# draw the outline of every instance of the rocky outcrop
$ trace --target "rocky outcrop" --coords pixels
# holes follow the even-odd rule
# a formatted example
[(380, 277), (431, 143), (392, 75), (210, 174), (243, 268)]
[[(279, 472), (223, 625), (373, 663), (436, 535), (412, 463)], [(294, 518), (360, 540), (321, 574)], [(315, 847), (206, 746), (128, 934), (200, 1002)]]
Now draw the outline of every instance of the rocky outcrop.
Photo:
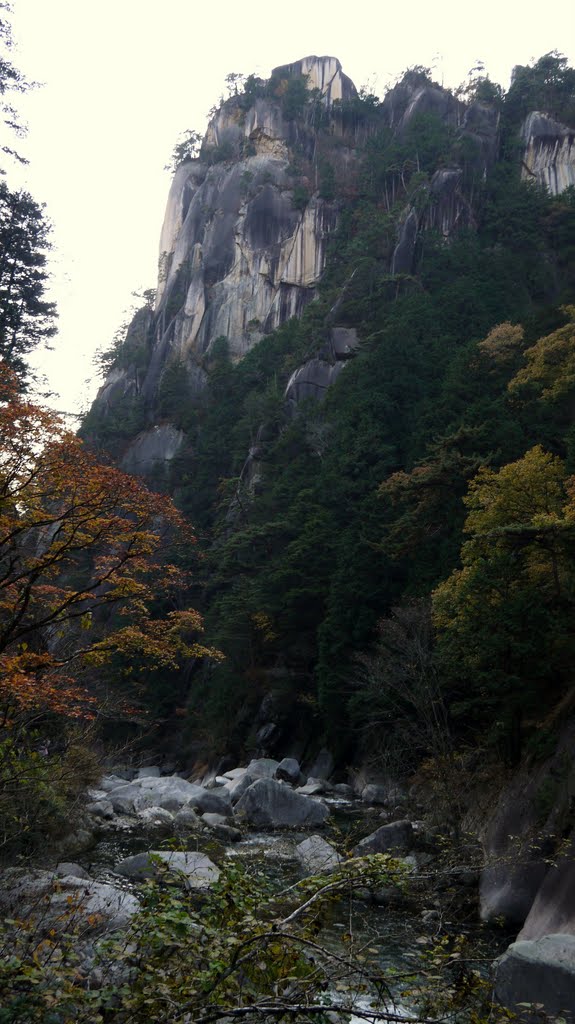
[(160, 877), (166, 870), (180, 877), (184, 880), (186, 888), (195, 890), (208, 888), (219, 879), (219, 870), (207, 856), (199, 852), (157, 851), (151, 851), (126, 858), (117, 865), (115, 870), (119, 874), (135, 880), (141, 880)]
[(342, 859), (335, 848), (321, 836), (314, 835), (307, 838), (296, 847), (296, 855), (305, 872), (309, 875), (330, 873), (339, 869), (342, 863)]
[[(327, 164), (337, 179), (336, 197), (355, 175), (361, 148), (370, 134), (386, 125), (406, 140), (426, 117), (439, 119), (464, 146), (466, 167), (482, 178), (497, 155), (498, 114), (486, 103), (466, 104), (421, 76), (410, 77), (390, 91), (372, 118), (355, 115), (356, 88), (333, 56), (310, 56), (274, 69), (268, 83), (254, 78), (250, 87), (224, 101), (211, 119), (197, 159), (186, 159), (174, 173), (162, 228), (155, 310), (148, 308), (137, 313), (89, 417), (96, 423), (109, 420), (123, 468), (164, 486), (168, 467), (185, 445), (184, 435), (170, 420), (170, 396), (176, 387), (180, 418), (187, 403), (195, 407), (204, 402), (208, 373), (218, 339), (225, 338), (232, 361), (241, 360), (264, 336), (292, 317), (299, 317), (314, 298), (325, 265), (329, 241), (338, 223), (342, 202), (321, 187), (321, 168)], [(403, 215), (394, 254), (382, 271), (404, 276), (414, 273), (417, 238), (426, 230), (438, 231), (446, 238), (475, 223), (458, 165), (442, 169), (421, 186)], [(321, 400), (358, 347), (357, 331), (347, 323), (339, 323), (336, 303), (305, 363), (294, 371), (284, 392), (288, 411), (295, 414), (300, 402)], [(265, 442), (253, 444), (241, 473), (238, 494), (254, 497), (262, 482)], [(401, 172), (386, 201), (406, 194)], [(309, 91), (309, 103), (302, 101), (302, 81)], [(101, 431), (105, 445), (111, 430)], [(230, 518), (238, 512), (232, 500)]]
[(121, 466), (124, 471), (134, 475), (152, 477), (156, 471), (163, 472), (167, 464), (175, 457), (182, 445), (184, 438), (183, 432), (168, 424), (156, 425), (148, 431), (140, 433), (127, 449), (121, 461)]
[(539, 889), (517, 940), (532, 940), (556, 933), (563, 933), (575, 936), (575, 830), (562, 846), (562, 852), (555, 862), (551, 864)]
[(552, 934), (536, 941), (519, 941), (511, 945), (498, 964), (495, 981), (495, 993), (501, 1003), (520, 1014), (520, 1019), (528, 1024), (542, 1020), (542, 1013), (554, 1017), (559, 1014), (566, 1022), (574, 1022), (575, 1015), (575, 935)]
[(304, 401), (310, 399), (317, 401), (323, 400), (329, 387), (335, 382), (342, 368), (342, 363), (331, 364), (324, 360), (315, 358), (308, 361), (295, 371), (288, 382), (284, 396), (289, 407), (295, 408)]
[(238, 816), (245, 819), (247, 823), (255, 826), (277, 828), (312, 826), (323, 824), (329, 815), (329, 810), (324, 804), (309, 797), (296, 793), (286, 785), (271, 779), (259, 779), (250, 786), (237, 803), (235, 811)]
[(482, 836), (485, 858), (480, 887), (480, 913), (484, 922), (500, 918), (518, 927), (525, 926), (520, 937), (534, 939), (556, 931), (575, 933), (575, 906), (572, 895), (574, 826), (573, 819), (573, 795), (575, 791), (575, 765), (572, 755), (575, 727), (571, 722), (564, 729), (555, 752), (536, 768), (524, 766), (503, 789)]
[(522, 177), (527, 180), (535, 180), (540, 185), (545, 186), (552, 195), (558, 195), (575, 184), (575, 129), (558, 122), (545, 113), (536, 111), (529, 114), (522, 127), (522, 138), (524, 145), (522, 161)]
[(350, 101), (358, 94), (350, 78), (343, 73), (339, 60), (331, 56), (325, 56), (319, 57), (312, 55), (292, 63), (277, 67), (272, 72), (272, 79), (287, 79), (306, 75), (309, 88), (319, 90), (324, 98), (327, 105), (331, 105), (335, 101)]
[(312, 297), (325, 263), (326, 240), (337, 224), (337, 207), (313, 192), (308, 181), (293, 175), (291, 168), (294, 144), (305, 151), (314, 132), (285, 112), (281, 100), (285, 82), (307, 75), (307, 88), (319, 90), (324, 106), (356, 96), (355, 88), (334, 57), (310, 57), (273, 70), (270, 89), (247, 104), (242, 96), (233, 96), (222, 105), (209, 124), (200, 159), (189, 161), (178, 168), (170, 192), (160, 243), (160, 272), (156, 308), (159, 332), (156, 346), (165, 358), (166, 348), (184, 357), (205, 352), (219, 335), (228, 337), (232, 358), (241, 358), (262, 336), (292, 316), (298, 316)]
[(401, 820), (384, 825), (360, 841), (354, 849), (354, 856), (361, 856), (374, 853), (385, 853), (396, 854), (407, 853), (413, 845), (414, 837), (412, 823), (407, 820)]
[[(233, 95), (221, 105), (210, 122), (198, 159), (186, 160), (177, 169), (170, 189), (161, 236), (155, 312), (148, 309), (136, 314), (118, 358), (96, 398), (92, 419), (123, 416), (137, 404), (146, 428), (124, 451), (123, 467), (128, 471), (149, 477), (174, 457), (182, 442), (179, 430), (160, 420), (159, 400), (166, 369), (177, 363), (180, 386), (185, 386), (191, 403), (198, 403), (207, 379), (203, 363), (217, 338), (226, 337), (232, 360), (241, 359), (262, 337), (292, 317), (299, 317), (314, 295), (325, 264), (328, 240), (338, 223), (339, 203), (321, 196), (317, 181), (316, 146), (319, 128), (305, 110), (297, 117), (282, 100), (291, 81), (304, 78), (308, 89), (314, 91), (314, 103), (329, 110), (335, 102), (349, 102), (358, 94), (336, 58), (311, 56), (273, 70), (269, 84), (261, 82), (253, 95)], [(331, 127), (340, 137), (337, 149), (338, 175), (345, 177), (356, 162), (353, 131), (347, 138), (341, 119)]]
[[(74, 874), (62, 875), (61, 870), (52, 871), (37, 871), (27, 874), (15, 869), (9, 869), (2, 877), (0, 888), (0, 908), (6, 916), (16, 916), (21, 920), (28, 919), (41, 934), (47, 934), (53, 930), (58, 933), (79, 933), (83, 936), (100, 932), (125, 928), (141, 905), (136, 897), (109, 884), (93, 881), (83, 870), (80, 877)], [(77, 865), (66, 865), (75, 869)]]

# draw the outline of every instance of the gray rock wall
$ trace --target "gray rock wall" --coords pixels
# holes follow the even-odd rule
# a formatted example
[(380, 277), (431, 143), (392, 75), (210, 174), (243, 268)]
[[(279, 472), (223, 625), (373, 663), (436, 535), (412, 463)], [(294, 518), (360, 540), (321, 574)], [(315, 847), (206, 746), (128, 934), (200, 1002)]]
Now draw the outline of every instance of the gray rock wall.
[(575, 130), (556, 121), (546, 114), (537, 111), (530, 113), (523, 124), (522, 133), (524, 148), (522, 167), (522, 177), (527, 180), (534, 180), (548, 189), (552, 195), (558, 195), (575, 184)]
[(575, 762), (573, 758), (575, 725), (571, 723), (564, 728), (555, 753), (536, 768), (524, 766), (505, 786), (485, 830), (483, 838), (485, 865), (480, 882), (480, 910), (483, 921), (491, 921), (500, 918), (522, 930), (519, 936), (523, 939), (537, 939), (555, 932), (575, 933)]

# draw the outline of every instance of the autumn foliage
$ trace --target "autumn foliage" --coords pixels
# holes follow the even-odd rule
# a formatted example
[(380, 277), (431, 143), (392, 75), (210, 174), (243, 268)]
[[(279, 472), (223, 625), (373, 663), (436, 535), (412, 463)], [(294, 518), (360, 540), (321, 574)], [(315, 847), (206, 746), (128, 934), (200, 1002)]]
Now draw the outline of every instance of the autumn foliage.
[[(90, 716), (94, 699), (79, 682), (87, 666), (99, 666), (116, 652), (135, 653), (151, 667), (176, 667), (187, 659), (217, 654), (201, 646), (196, 639), (202, 623), (196, 611), (178, 608), (178, 595), (187, 584), (186, 575), (174, 565), (161, 564), (158, 556), (168, 544), (193, 545), (194, 535), (169, 498), (149, 492), (139, 481), (110, 466), (100, 464), (80, 439), (70, 432), (55, 413), (30, 402), (18, 393), (16, 381), (6, 363), (0, 363), (0, 702), (6, 723), (18, 711), (42, 709), (73, 716)], [(152, 613), (161, 595), (163, 607), (171, 609), (160, 620)]]

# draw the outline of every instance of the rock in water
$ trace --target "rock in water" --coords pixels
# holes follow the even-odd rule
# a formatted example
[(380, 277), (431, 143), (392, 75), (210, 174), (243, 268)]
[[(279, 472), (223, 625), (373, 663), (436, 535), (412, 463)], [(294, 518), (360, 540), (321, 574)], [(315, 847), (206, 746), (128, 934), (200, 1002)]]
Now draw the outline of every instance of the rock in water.
[(322, 837), (318, 835), (313, 835), (306, 839), (296, 847), (296, 856), (308, 874), (323, 874), (338, 870), (342, 863), (342, 859), (333, 846)]
[(198, 852), (184, 852), (152, 851), (148, 853), (141, 853), (124, 859), (116, 867), (116, 872), (126, 877), (137, 880), (160, 877), (165, 866), (171, 871), (185, 877), (186, 888), (193, 889), (205, 889), (218, 880), (220, 871), (207, 856)]
[(399, 854), (406, 853), (413, 844), (413, 828), (411, 822), (407, 820), (402, 820), (382, 826), (373, 833), (361, 840), (354, 849), (354, 856), (363, 856), (367, 854), (380, 853)]
[(532, 941), (519, 941), (511, 945), (499, 962), (496, 975), (495, 990), (498, 1001), (520, 1014), (521, 1021), (531, 1024), (542, 1020), (541, 1010), (529, 1010), (517, 1004), (529, 1003), (542, 1005), (545, 1014), (553, 1016), (560, 1014), (570, 1024), (575, 1021), (575, 935), (555, 934)]
[(235, 811), (236, 815), (244, 817), (248, 823), (256, 826), (278, 828), (285, 827), (316, 826), (324, 823), (329, 814), (329, 809), (322, 803), (296, 793), (286, 786), (272, 779), (259, 779), (250, 786), (237, 803)]

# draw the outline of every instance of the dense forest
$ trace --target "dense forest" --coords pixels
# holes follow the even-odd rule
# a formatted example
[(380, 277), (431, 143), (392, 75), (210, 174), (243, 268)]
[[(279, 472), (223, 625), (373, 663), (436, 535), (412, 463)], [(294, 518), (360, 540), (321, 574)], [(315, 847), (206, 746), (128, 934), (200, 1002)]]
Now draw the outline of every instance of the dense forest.
[[(545, 748), (545, 737), (570, 701), (573, 648), (573, 390), (575, 196), (572, 186), (556, 196), (521, 174), (521, 127), (528, 112), (539, 109), (568, 125), (575, 121), (575, 72), (559, 54), (550, 54), (516, 72), (507, 94), (483, 76), (470, 80), (457, 99), (498, 113), (497, 152), (488, 167), (480, 146), (434, 112), (419, 114), (401, 134), (389, 122), (389, 102), (364, 93), (317, 116), (317, 96), (292, 79), (282, 99), (288, 117), (314, 127), (319, 192), (338, 203), (339, 219), (316, 298), (302, 313), (259, 341), (239, 362), (230, 359), (228, 339), (220, 336), (202, 359), (208, 385), (199, 398), (191, 397), (186, 363), (174, 357), (164, 368), (159, 386), (157, 421), (168, 420), (185, 434), (185, 443), (155, 484), (168, 491), (199, 533), (201, 556), (195, 569), (209, 643), (226, 655), (220, 664), (150, 685), (152, 708), (163, 716), (186, 704), (182, 744), (213, 753), (258, 748), (257, 728), (265, 719), (276, 724), (270, 746), (321, 735), (342, 761), (359, 756), (391, 760), (406, 773), (447, 740), (457, 748), (479, 746), (512, 765), (532, 743)], [(293, 372), (325, 347), (336, 309), (338, 325), (356, 329), (360, 345), (321, 401), (285, 402), (285, 389)], [(84, 434), (114, 453), (146, 423), (143, 401), (136, 396), (115, 418), (96, 405), (85, 421)], [(465, 214), (446, 238), (433, 214), (432, 179), (457, 167), (458, 201)], [(153, 347), (136, 320), (128, 336), (107, 353), (106, 366), (148, 365)], [(416, 210), (421, 224), (411, 265), (399, 272), (391, 264), (399, 233), (409, 210)], [(341, 174), (333, 119), (354, 130), (359, 157), (351, 173)], [(239, 94), (240, 106), (274, 87), (251, 77)], [(430, 84), (426, 68), (409, 70), (395, 91)], [(255, 452), (256, 472), (245, 473), (247, 451)], [(301, 144), (299, 175), (306, 171), (306, 150)]]

